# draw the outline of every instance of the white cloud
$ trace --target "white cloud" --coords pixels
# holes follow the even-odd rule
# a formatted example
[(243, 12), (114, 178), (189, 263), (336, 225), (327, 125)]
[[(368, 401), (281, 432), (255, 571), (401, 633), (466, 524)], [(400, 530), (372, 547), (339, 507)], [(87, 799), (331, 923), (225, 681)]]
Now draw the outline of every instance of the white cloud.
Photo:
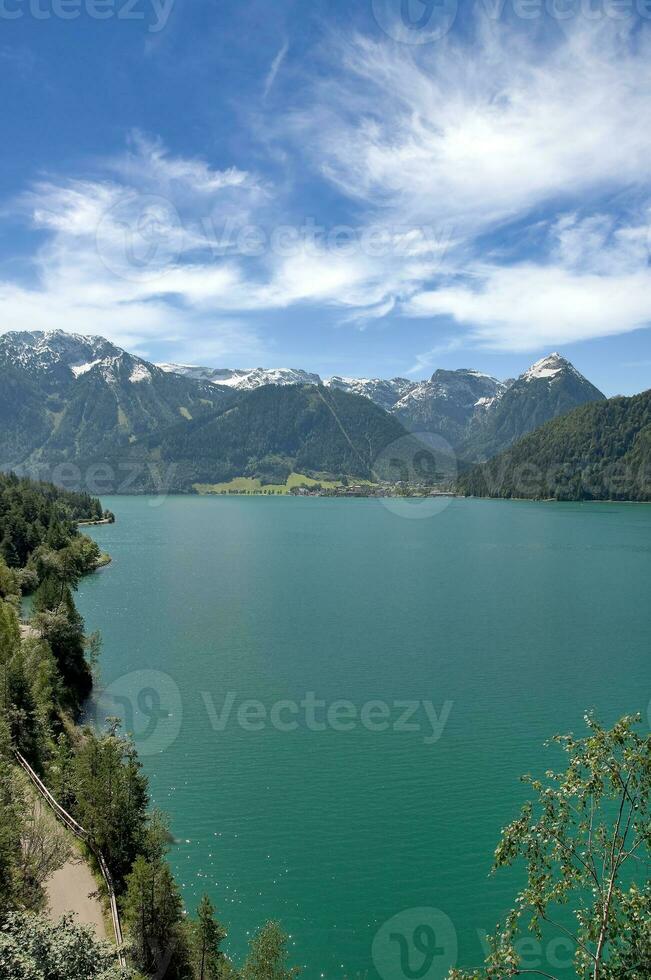
[[(0, 317), (14, 329), (31, 325), (46, 329), (75, 324), (74, 329), (104, 332), (114, 340), (124, 324), (129, 337), (149, 338), (157, 329), (163, 338), (185, 321), (188, 335), (204, 326), (209, 336), (224, 314), (286, 308), (298, 304), (327, 305), (377, 316), (390, 309), (398, 295), (408, 295), (434, 270), (447, 244), (420, 231), (397, 229), (366, 247), (358, 238), (341, 246), (301, 238), (301, 228), (289, 229), (289, 244), (270, 219), (267, 192), (262, 193), (256, 177), (224, 182), (208, 165), (171, 157), (157, 144), (137, 139), (138, 153), (125, 169), (121, 160), (108, 170), (131, 175), (131, 182), (114, 177), (91, 180), (41, 181), (21, 197), (20, 207), (33, 226), (47, 236), (32, 261), (38, 285), (31, 289), (0, 283)], [(267, 222), (266, 245), (255, 259), (239, 253), (236, 233), (256, 217)], [(227, 215), (235, 234), (220, 238), (226, 224), (212, 218)], [(170, 194), (170, 181), (184, 182), (184, 193)]]
[(502, 24), (492, 34), (485, 30), (470, 47), (451, 34), (442, 42), (416, 49), (358, 38), (342, 45), (338, 55), (346, 69), (343, 78), (316, 83), (314, 103), (292, 120), (304, 140), (306, 127), (319, 154), (316, 162), (324, 174), (348, 194), (373, 206), (390, 207), (411, 221), (450, 222), (457, 233), (471, 236), (547, 202), (614, 188), (646, 185), (651, 177), (651, 129), (641, 124), (651, 100), (650, 42), (647, 28), (632, 37), (611, 22), (597, 26), (582, 20), (553, 44), (542, 45), (533, 31), (515, 31)]
[(159, 194), (186, 192), (196, 195), (212, 195), (224, 189), (233, 188), (259, 189), (259, 181), (250, 174), (235, 167), (224, 170), (216, 170), (203, 160), (170, 155), (160, 140), (150, 138), (136, 130), (131, 136), (132, 149), (116, 159), (108, 161), (109, 166), (132, 186), (143, 181), (155, 185)]
[(617, 226), (612, 218), (602, 214), (592, 215), (581, 220), (569, 213), (551, 227), (547, 261), (521, 262), (506, 266), (487, 263), (475, 263), (465, 276), (434, 289), (421, 291), (409, 300), (405, 311), (412, 316), (449, 316), (469, 331), (471, 338), (481, 345), (504, 350), (524, 351), (628, 332), (651, 324), (651, 272), (648, 249), (648, 228), (644, 225)]
[(249, 221), (252, 208), (264, 195), (256, 178), (237, 170), (215, 171), (204, 162), (169, 156), (160, 144), (136, 137), (133, 151), (106, 166), (109, 176), (103, 174), (94, 180), (52, 180), (38, 182), (16, 202), (19, 212), (46, 237), (30, 261), (34, 286), (28, 287), (10, 281), (0, 282), (0, 320), (5, 330), (66, 328), (81, 333), (103, 334), (120, 345), (145, 349), (154, 342), (173, 342), (177, 347), (200, 334), (212, 348), (249, 356), (266, 349), (265, 343), (250, 326), (216, 316), (214, 311), (231, 306), (225, 297), (242, 287), (238, 267), (228, 260), (191, 263), (179, 258), (210, 249), (210, 243), (199, 220), (217, 208), (241, 222)]
[[(650, 32), (646, 24), (634, 33), (610, 20), (596, 25), (583, 20), (567, 26), (554, 40), (500, 23), (495, 30), (479, 30), (471, 46), (452, 33), (440, 43), (418, 48), (374, 42), (362, 37), (340, 43), (337, 55), (346, 69), (343, 77), (316, 81), (309, 107), (292, 118), (291, 126), (318, 151), (313, 160), (325, 177), (366, 208), (369, 215), (452, 229), (448, 251), (437, 270), (423, 266), (420, 284), (411, 276), (386, 283), (398, 310), (413, 316), (454, 318), (466, 342), (507, 350), (527, 350), (633, 330), (651, 324), (651, 282), (647, 201), (651, 193), (651, 129), (641, 124), (651, 103)], [(477, 236), (488, 234), (499, 244), (481, 254)], [(503, 237), (499, 232), (517, 220), (521, 229)], [(618, 226), (609, 212), (611, 199), (622, 215)], [(429, 351), (416, 364), (424, 366), (433, 354)], [(518, 249), (527, 249), (527, 260), (518, 257)]]
[(647, 269), (619, 275), (578, 274), (557, 266), (543, 266), (526, 263), (508, 267), (492, 267), (476, 270), (477, 280), (473, 285), (452, 285), (418, 294), (409, 303), (408, 312), (416, 316), (451, 316), (469, 331), (472, 338), (483, 346), (512, 351), (526, 351), (627, 332), (651, 324), (651, 274)]

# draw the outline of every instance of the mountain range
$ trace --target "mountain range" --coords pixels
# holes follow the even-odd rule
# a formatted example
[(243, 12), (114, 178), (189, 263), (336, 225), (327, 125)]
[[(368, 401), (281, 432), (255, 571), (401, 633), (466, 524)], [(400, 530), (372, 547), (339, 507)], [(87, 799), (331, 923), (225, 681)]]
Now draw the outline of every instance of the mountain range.
[(418, 434), (436, 434), (450, 446), (448, 455), (472, 462), (492, 456), (544, 422), (587, 402), (602, 400), (604, 396), (565, 359), (556, 353), (540, 360), (516, 380), (503, 381), (471, 369), (437, 370), (429, 380), (326, 378), (298, 369), (236, 370), (152, 363), (123, 350), (103, 338), (56, 332), (8, 333), (0, 336), (0, 468), (50, 475), (61, 465), (125, 467), (137, 463), (141, 474), (128, 488), (134, 490), (156, 489), (161, 472), (174, 473), (174, 490), (189, 490), (197, 483), (219, 483), (242, 475), (276, 483), (294, 470), (313, 476), (370, 478), (385, 448), (401, 441), (414, 454)]
[(397, 418), (412, 432), (435, 432), (445, 438), (456, 452), (471, 459), (488, 458), (546, 421), (587, 402), (601, 400), (606, 397), (558, 353), (552, 353), (534, 364), (518, 378), (503, 381), (473, 369), (437, 370), (429, 380), (415, 381), (399, 377), (391, 379), (361, 379), (336, 376), (324, 379), (300, 369), (283, 368), (277, 369), (228, 370), (170, 364), (157, 365), (164, 371), (229, 387), (241, 391), (268, 385), (314, 384), (366, 397)]

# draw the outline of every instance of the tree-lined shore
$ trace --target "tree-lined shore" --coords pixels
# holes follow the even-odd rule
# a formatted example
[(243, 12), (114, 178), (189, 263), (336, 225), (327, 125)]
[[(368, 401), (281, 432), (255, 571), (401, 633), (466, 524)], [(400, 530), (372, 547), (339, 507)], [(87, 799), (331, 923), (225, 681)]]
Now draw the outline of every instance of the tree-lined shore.
[[(100, 646), (99, 636), (88, 634), (73, 597), (81, 579), (106, 561), (97, 544), (79, 531), (79, 525), (113, 521), (113, 515), (87, 494), (66, 492), (49, 485), (0, 474), (0, 972), (4, 980), (130, 980), (158, 976), (174, 980), (212, 980), (227, 978), (291, 980), (295, 972), (286, 967), (287, 938), (277, 923), (269, 922), (254, 935), (246, 962), (239, 968), (222, 949), (226, 933), (206, 895), (193, 918), (188, 916), (167, 860), (171, 837), (165, 815), (151, 809), (147, 781), (130, 736), (121, 731), (119, 719), (108, 719), (102, 732), (79, 724), (82, 706), (90, 694)], [(120, 965), (115, 946), (99, 942), (92, 929), (65, 918), (54, 926), (44, 914), (47, 907), (47, 881), (71, 856), (67, 835), (40, 806), (16, 763), (16, 752), (27, 760), (59, 803), (91, 836), (85, 859), (98, 870), (95, 854), (101, 853), (109, 869), (118, 898), (125, 935), (126, 968)], [(32, 614), (29, 624), (20, 623), (22, 599), (32, 595)]]

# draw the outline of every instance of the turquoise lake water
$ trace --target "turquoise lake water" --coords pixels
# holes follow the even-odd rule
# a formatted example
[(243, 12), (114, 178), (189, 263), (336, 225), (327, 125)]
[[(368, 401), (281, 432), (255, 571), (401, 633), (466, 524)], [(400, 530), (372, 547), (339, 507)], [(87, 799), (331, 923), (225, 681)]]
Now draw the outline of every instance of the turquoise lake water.
[[(229, 929), (228, 950), (240, 959), (250, 932), (266, 919), (279, 918), (292, 937), (292, 957), (308, 978), (385, 977), (398, 948), (391, 938), (429, 922), (437, 938), (436, 957), (425, 980), (439, 980), (455, 960), (469, 967), (483, 960), (482, 940), (512, 901), (517, 882), (510, 873), (488, 876), (500, 829), (515, 815), (525, 792), (517, 777), (526, 772), (541, 773), (560, 758), (542, 743), (555, 732), (581, 731), (583, 711), (594, 708), (605, 723), (639, 710), (647, 723), (651, 688), (651, 506), (454, 500), (429, 519), (409, 519), (392, 513), (382, 501), (242, 497), (105, 498), (118, 517), (115, 526), (93, 528), (91, 534), (113, 557), (113, 565), (81, 583), (78, 602), (89, 629), (103, 632), (102, 698), (96, 715), (122, 714), (136, 734), (155, 803), (169, 813), (177, 843), (170, 856), (189, 909), (208, 891)], [(531, 963), (563, 969), (563, 944), (547, 943), (527, 951)]]

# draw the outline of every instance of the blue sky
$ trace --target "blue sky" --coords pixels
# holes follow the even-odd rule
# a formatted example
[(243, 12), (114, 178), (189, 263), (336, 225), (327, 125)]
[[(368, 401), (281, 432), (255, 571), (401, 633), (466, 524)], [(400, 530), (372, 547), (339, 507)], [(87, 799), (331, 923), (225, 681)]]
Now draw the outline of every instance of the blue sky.
[(364, 0), (274, 0), (0, 0), (0, 69), (3, 97), (0, 173), (0, 330), (58, 328), (103, 335), (149, 358), (226, 366), (296, 366), (328, 374), (425, 377), (438, 367), (472, 366), (507, 378), (550, 350), (560, 350), (608, 394), (648, 389), (651, 372), (651, 233), (651, 0)]

